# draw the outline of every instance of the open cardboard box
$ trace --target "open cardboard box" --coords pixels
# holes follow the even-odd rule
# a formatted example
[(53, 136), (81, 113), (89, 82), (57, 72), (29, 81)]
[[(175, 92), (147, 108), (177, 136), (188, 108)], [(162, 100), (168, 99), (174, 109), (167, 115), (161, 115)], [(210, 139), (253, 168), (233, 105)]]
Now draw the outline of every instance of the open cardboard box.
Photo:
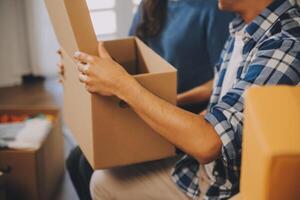
[(35, 115), (43, 113), (44, 114), (49, 114), (55, 116), (55, 119), (51, 131), (39, 149), (25, 150), (0, 150), (0, 170), (5, 172), (4, 179), (7, 200), (41, 200), (39, 199), (48, 200), (53, 199), (53, 196), (58, 187), (64, 172), (64, 160), (63, 139), (61, 129), (60, 115), (58, 109), (54, 108), (49, 108), (9, 107), (0, 107), (0, 114), (13, 114), (17, 115), (22, 114)]
[[(65, 66), (64, 93), (64, 114), (65, 120), (69, 126), (81, 148), (93, 168), (98, 169), (126, 165), (165, 158), (175, 155), (175, 147), (163, 138), (146, 124), (128, 105), (115, 97), (105, 97), (89, 94), (78, 80), (78, 74), (77, 67), (72, 58), (74, 52), (79, 50), (93, 55), (97, 55), (97, 39), (93, 29), (87, 5), (85, 0), (45, 0), (48, 11), (58, 39), (63, 51), (63, 62)], [(128, 72), (134, 76), (139, 83), (159, 97), (175, 105), (176, 103), (177, 76), (175, 68), (169, 64), (137, 38), (133, 37), (122, 39), (109, 41), (105, 41), (104, 45), (112, 57), (125, 68)]]

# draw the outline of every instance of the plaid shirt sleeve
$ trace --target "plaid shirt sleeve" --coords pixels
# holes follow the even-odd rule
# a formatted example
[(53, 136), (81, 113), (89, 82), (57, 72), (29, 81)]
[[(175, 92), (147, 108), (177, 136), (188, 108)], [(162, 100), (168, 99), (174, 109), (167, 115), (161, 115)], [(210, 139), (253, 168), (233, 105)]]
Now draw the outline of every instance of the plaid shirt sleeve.
[(211, 106), (208, 113), (205, 117), (208, 122), (211, 123), (220, 137), (223, 144), (222, 149), (222, 159), (226, 167), (233, 169), (236, 167), (241, 153), (242, 137), (243, 120), (244, 98), (245, 90), (251, 86), (274, 85), (299, 85), (300, 75), (300, 45), (299, 40), (291, 38), (288, 39), (271, 37), (260, 45), (254, 54), (255, 54), (244, 69), (239, 78), (234, 84), (233, 88), (229, 90), (227, 94), (217, 103)]

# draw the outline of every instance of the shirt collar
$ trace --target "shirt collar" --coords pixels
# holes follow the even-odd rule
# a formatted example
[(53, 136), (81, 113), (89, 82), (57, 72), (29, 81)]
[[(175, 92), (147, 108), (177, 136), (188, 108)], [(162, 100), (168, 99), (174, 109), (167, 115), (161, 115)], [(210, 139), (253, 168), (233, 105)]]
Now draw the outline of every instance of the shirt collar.
[(245, 29), (245, 36), (244, 40), (248, 40), (252, 39), (257, 42), (258, 42), (261, 37), (271, 28), (275, 21), (288, 10), (293, 7), (297, 5), (296, 1), (294, 0), (274, 0), (271, 4), (256, 17), (251, 23), (247, 25), (241, 16), (237, 15), (237, 16), (230, 24), (230, 31), (231, 35), (234, 35), (237, 31), (241, 31), (245, 26), (247, 26)]

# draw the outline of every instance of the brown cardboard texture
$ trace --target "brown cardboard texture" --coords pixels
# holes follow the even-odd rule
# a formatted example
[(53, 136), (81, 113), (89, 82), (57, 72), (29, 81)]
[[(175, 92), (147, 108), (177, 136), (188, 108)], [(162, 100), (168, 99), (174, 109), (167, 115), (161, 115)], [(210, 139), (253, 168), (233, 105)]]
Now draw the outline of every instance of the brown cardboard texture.
[(64, 172), (64, 161), (63, 140), (60, 119), (58, 110), (54, 108), (23, 108), (0, 107), (0, 114), (38, 114), (42, 113), (49, 114), (56, 116), (52, 129), (48, 136), (38, 150), (0, 150), (0, 169), (5, 172), (5, 177), (4, 179), (7, 199), (20, 200), (37, 200), (41, 199), (48, 200), (52, 199), (55, 192), (60, 184), (62, 176)]
[(284, 86), (276, 87), (270, 86), (261, 88), (257, 87), (249, 90), (246, 95), (245, 106), (245, 117), (243, 138), (242, 161), (240, 199), (245, 200), (280, 200), (284, 199), (293, 200), (300, 200), (300, 147), (299, 143), (300, 139), (300, 87), (288, 87)]
[[(64, 54), (63, 58), (63, 62), (65, 66), (64, 93), (64, 117), (85, 155), (92, 166), (96, 169), (113, 167), (160, 159), (175, 155), (175, 148), (151, 128), (125, 103), (114, 97), (105, 97), (89, 94), (78, 80), (78, 74), (77, 67), (72, 58), (74, 52), (78, 50), (92, 54), (97, 56), (97, 40), (92, 25), (88, 9), (85, 0), (45, 0), (52, 23)], [(109, 41), (105, 41), (104, 45), (107, 49), (112, 57), (125, 68), (128, 72), (134, 76), (139, 83), (159, 97), (173, 104), (176, 104), (176, 70), (158, 55), (149, 48), (141, 41), (134, 37)]]

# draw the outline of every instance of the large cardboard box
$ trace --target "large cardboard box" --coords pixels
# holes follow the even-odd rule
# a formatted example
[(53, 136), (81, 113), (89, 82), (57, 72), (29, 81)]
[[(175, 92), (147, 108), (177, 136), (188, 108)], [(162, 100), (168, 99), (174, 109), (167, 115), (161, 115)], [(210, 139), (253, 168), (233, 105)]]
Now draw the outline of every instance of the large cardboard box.
[(64, 172), (64, 158), (63, 141), (60, 118), (58, 110), (54, 108), (16, 108), (2, 107), (0, 110), (0, 114), (26, 114), (33, 115), (43, 113), (53, 115), (56, 117), (51, 131), (39, 149), (35, 150), (0, 150), (0, 169), (5, 172), (4, 180), (6, 193), (8, 200), (48, 200), (53, 199), (53, 195), (60, 184), (62, 176)]
[[(92, 25), (88, 9), (85, 0), (45, 0), (48, 11), (58, 39), (64, 54), (63, 60), (65, 67), (64, 94), (64, 116), (82, 150), (90, 163), (95, 169), (106, 168), (125, 165), (169, 157), (175, 154), (175, 147), (149, 127), (129, 106), (115, 97), (104, 97), (97, 95), (92, 95), (87, 93), (83, 85), (79, 83), (77, 67), (72, 58), (75, 51), (79, 50), (93, 55), (97, 55), (97, 40)], [(158, 96), (173, 104), (176, 104), (176, 70), (137, 38), (133, 37), (110, 41), (105, 41), (104, 45), (115, 60), (123, 66), (131, 74), (146, 88)]]
[(243, 139), (242, 161), (241, 182), (241, 193), (237, 199), (244, 200), (280, 200), (284, 199), (293, 200), (299, 200), (300, 198), (300, 113), (300, 87), (290, 87), (282, 86), (280, 87), (273, 87), (253, 88), (248, 91), (246, 95), (245, 108), (245, 117)]

